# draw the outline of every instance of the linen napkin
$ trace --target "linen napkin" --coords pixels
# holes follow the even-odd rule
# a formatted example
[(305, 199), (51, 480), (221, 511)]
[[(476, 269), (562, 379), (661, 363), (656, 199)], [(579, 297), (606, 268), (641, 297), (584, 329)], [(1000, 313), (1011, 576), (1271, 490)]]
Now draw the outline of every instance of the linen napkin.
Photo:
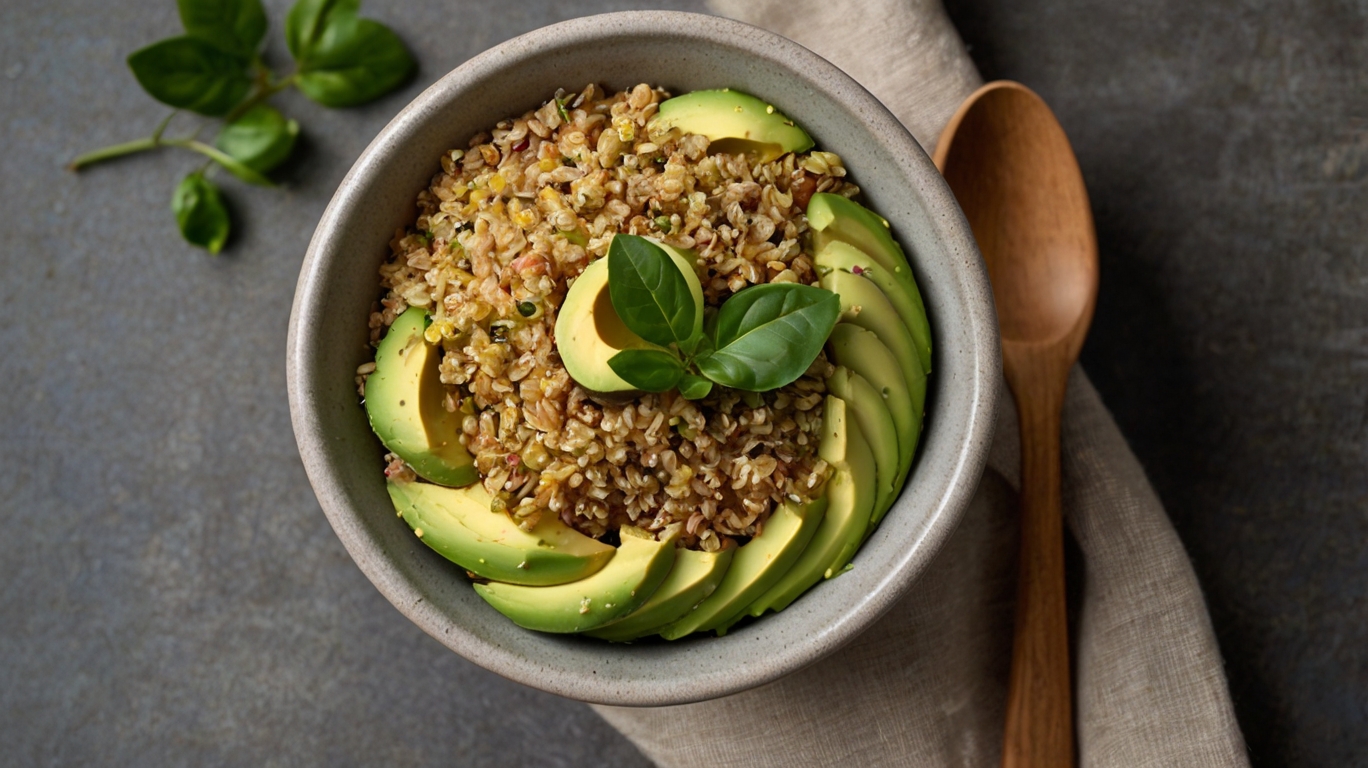
[[(769, 685), (713, 701), (663, 708), (594, 707), (660, 766), (926, 765), (931, 766), (987, 766), (999, 763), (1013, 622), (1016, 565), (1019, 447), (1015, 412), (1006, 393), (987, 470), (960, 526), (906, 597), (869, 630), (834, 655)], [(1063, 503), (1067, 526), (1081, 554), (1081, 590), (1073, 637), (1075, 729), (1081, 766), (1244, 766), (1248, 764), (1205, 605), (1188, 558), (1147, 478), (1084, 372), (1076, 368), (1069, 384), (1062, 434)], [(943, 124), (981, 81), (938, 0), (864, 0), (854, 5), (821, 0), (709, 0), (713, 11), (784, 34), (834, 62), (881, 99), (931, 154)]]

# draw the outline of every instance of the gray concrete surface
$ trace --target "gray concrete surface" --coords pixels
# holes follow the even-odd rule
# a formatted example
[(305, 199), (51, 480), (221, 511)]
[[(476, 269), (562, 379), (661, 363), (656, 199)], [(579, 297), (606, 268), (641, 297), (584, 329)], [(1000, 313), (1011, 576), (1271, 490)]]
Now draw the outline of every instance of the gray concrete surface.
[[(586, 708), (503, 681), (450, 654), (394, 612), (351, 563), (317, 507), (296, 457), (284, 395), (284, 333), (294, 278), (312, 227), (351, 161), (400, 105), (449, 68), (508, 36), (573, 15), (638, 5), (627, 1), (366, 2), (367, 12), (393, 25), (416, 52), (422, 71), (407, 89), (369, 107), (335, 113), (291, 95), (278, 103), (304, 125), (305, 143), (273, 192), (227, 182), (239, 234), (217, 260), (181, 244), (167, 208), (172, 186), (196, 161), (168, 151), (73, 175), (60, 168), (76, 152), (148, 133), (164, 112), (141, 93), (121, 62), (131, 50), (176, 31), (174, 2), (11, 1), (0, 5), (0, 350), (0, 527), (0, 765), (645, 765), (644, 759)], [(1097, 3), (1076, 0), (951, 0), (948, 5), (986, 75), (1022, 79), (1053, 103), (1077, 146), (1096, 210), (1104, 269), (1098, 320), (1083, 359), (1169, 506), (1205, 586), (1256, 765), (1368, 766), (1368, 373), (1368, 3), (1305, 0)], [(286, 2), (271, 0), (272, 58), (283, 64), (279, 32)]]

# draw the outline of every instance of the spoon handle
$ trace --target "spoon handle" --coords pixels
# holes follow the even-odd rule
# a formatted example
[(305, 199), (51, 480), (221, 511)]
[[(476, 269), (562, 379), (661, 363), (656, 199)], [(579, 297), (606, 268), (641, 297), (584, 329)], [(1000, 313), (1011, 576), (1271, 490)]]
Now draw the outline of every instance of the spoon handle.
[(1021, 539), (1015, 628), (1002, 762), (1003, 768), (1070, 768), (1074, 763), (1061, 501), (1060, 434), (1063, 396), (1067, 378), (1041, 374), (1029, 382), (1011, 381), (1020, 416), (1022, 465), (1021, 492)]

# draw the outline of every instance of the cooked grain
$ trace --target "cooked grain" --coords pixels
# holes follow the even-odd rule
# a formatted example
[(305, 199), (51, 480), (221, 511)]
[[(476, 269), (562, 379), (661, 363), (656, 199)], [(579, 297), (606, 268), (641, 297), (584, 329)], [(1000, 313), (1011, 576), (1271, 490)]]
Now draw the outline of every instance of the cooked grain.
[[(417, 199), (419, 215), (411, 228), (397, 232), (380, 273), (385, 294), (369, 321), (375, 341), (407, 306), (425, 307), (432, 318), (427, 339), (443, 344), (441, 379), (450, 389), (447, 409), (464, 412), (462, 436), (495, 503), (528, 527), (548, 512), (595, 537), (628, 522), (655, 532), (678, 531), (687, 546), (715, 551), (726, 537), (756, 535), (777, 502), (808, 500), (830, 471), (816, 455), (825, 378), (832, 368), (822, 355), (799, 381), (761, 396), (718, 387), (702, 401), (687, 401), (675, 393), (643, 395), (625, 403), (595, 397), (570, 379), (553, 344), (554, 319), (571, 282), (592, 260), (604, 257), (614, 233), (647, 235), (695, 252), (706, 303), (717, 306), (734, 292), (765, 282), (818, 282), (811, 256), (803, 250), (806, 202), (817, 190), (855, 195), (838, 155), (815, 151), (753, 166), (747, 155), (707, 155), (708, 139), (649, 124), (666, 92), (643, 84), (609, 95), (596, 85), (554, 99), (518, 118), (506, 120), (441, 157), (441, 170)], [(387, 456), (387, 472), (394, 476), (411, 470)]]

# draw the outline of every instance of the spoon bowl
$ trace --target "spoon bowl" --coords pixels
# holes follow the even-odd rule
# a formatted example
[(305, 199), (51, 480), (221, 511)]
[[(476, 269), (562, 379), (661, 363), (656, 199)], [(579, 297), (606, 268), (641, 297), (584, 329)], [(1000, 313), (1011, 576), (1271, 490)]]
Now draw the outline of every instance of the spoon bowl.
[(1073, 357), (1077, 355), (1093, 314), (1098, 282), (1096, 237), (1086, 188), (1069, 140), (1051, 110), (1037, 94), (1017, 82), (999, 81), (985, 85), (965, 102), (947, 126), (934, 160), (960, 201), (985, 259), (994, 293), (1003, 343), (1051, 343), (1067, 339), (1073, 343)]
[(1060, 423), (1069, 372), (1078, 356), (1092, 318), (1098, 286), (1097, 244), (1087, 193), (1078, 163), (1061, 125), (1041, 98), (1020, 83), (1001, 81), (986, 84), (965, 101), (942, 133), (934, 160), (963, 208), (987, 265), (998, 314), (1005, 374), (1017, 405), (1021, 436), (1021, 539), (1017, 607), (1002, 763), (1004, 767), (1043, 766), (1068, 768), (1074, 760), (1065, 591), (1060, 476)]

